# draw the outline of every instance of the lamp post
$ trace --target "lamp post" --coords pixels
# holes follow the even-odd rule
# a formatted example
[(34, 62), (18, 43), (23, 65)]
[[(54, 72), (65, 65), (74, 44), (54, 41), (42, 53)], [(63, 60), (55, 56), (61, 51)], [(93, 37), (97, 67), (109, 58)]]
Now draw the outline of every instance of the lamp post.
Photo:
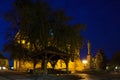
[(82, 62), (84, 65), (84, 70), (87, 63), (87, 60), (82, 60)]

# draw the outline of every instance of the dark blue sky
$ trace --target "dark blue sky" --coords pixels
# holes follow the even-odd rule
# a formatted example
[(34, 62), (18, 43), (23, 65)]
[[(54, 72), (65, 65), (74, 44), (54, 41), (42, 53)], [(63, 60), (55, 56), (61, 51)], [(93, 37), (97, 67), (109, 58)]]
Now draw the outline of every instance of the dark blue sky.
[[(84, 23), (87, 25), (86, 28), (86, 29), (82, 34), (85, 38), (86, 39), (84, 48), (81, 50), (81, 54), (84, 58), (87, 53), (87, 50), (86, 43), (88, 39), (90, 40), (92, 49), (92, 54), (94, 55), (97, 51), (99, 48), (103, 48), (103, 49), (109, 59), (113, 53), (120, 50), (120, 15), (120, 1), (118, 0), (48, 0), (53, 9), (63, 8), (65, 11), (67, 15), (72, 16), (74, 17), (74, 21), (71, 22), (74, 23)], [(12, 5), (12, 2), (15, 0), (0, 0), (0, 49), (1, 51), (5, 40), (4, 39), (5, 29), (6, 31), (7, 26), (9, 26), (7, 22), (3, 19), (3, 16), (4, 12), (9, 11)]]

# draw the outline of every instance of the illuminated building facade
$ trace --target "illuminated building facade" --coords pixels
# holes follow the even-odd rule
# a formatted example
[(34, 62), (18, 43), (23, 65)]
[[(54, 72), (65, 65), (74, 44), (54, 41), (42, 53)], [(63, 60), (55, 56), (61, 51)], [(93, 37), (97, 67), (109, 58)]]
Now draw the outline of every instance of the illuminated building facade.
[[(90, 70), (94, 68), (95, 69), (99, 69), (99, 62), (98, 57), (99, 57), (97, 53), (96, 57), (92, 57), (91, 52), (91, 44), (89, 40), (87, 44), (88, 52), (86, 60), (81, 61), (80, 56), (79, 49), (76, 49), (74, 53), (74, 57), (72, 58), (75, 60), (69, 59), (67, 66), (68, 65), (67, 67), (66, 65), (66, 64), (65, 60), (61, 59), (57, 60), (56, 65), (55, 63), (54, 69), (65, 70), (67, 68), (69, 69), (67, 70), (72, 72), (70, 73), (74, 73), (78, 71), (86, 70)], [(19, 70), (26, 71), (28, 69), (33, 69), (34, 67), (34, 66), (33, 62), (29, 61), (27, 61), (15, 59), (14, 62), (14, 70)], [(28, 50), (29, 48), (30, 43), (28, 41), (27, 44), (23, 38), (20, 42), (19, 35), (20, 34), (17, 34), (18, 38), (17, 37), (17, 42), (23, 44), (23, 46), (27, 48)], [(38, 62), (35, 68), (41, 68), (42, 66), (42, 60), (39, 60), (39, 64)], [(53, 67), (49, 61), (47, 61), (46, 66), (47, 64), (47, 68), (53, 68)]]
[[(79, 51), (80, 53), (79, 49), (76, 49), (74, 53), (74, 60), (71, 60), (71, 58), (68, 62), (68, 71), (71, 71), (71, 73), (75, 73), (77, 71), (82, 71), (84, 68), (84, 66), (80, 59), (80, 56)], [(33, 69), (34, 67), (33, 66), (33, 62), (29, 61), (27, 61), (15, 59), (14, 62), (14, 70), (19, 70), (26, 71), (28, 69)], [(61, 59), (59, 59), (56, 64), (54, 68), (54, 69), (65, 70), (67, 66), (66, 65), (65, 61)], [(19, 36), (20, 38), (19, 32), (16, 36), (17, 38), (17, 42), (23, 44), (23, 46), (27, 47), (29, 50), (29, 47), (30, 43), (28, 42), (27, 44), (24, 39), (20, 41)], [(42, 62), (40, 59), (39, 64), (38, 62), (35, 68), (41, 68), (42, 66)], [(51, 64), (48, 60), (47, 64), (47, 68), (52, 68)], [(27, 45), (24, 45), (25, 44)]]

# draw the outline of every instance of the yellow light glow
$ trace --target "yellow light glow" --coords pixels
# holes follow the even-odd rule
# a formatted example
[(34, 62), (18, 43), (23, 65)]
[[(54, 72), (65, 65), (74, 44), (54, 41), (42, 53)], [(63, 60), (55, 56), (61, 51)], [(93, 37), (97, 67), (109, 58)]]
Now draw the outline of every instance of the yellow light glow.
[(22, 44), (25, 44), (25, 40), (22, 40)]
[(84, 64), (87, 64), (87, 60), (82, 60), (83, 65)]
[(28, 42), (27, 45), (30, 46), (30, 42)]
[(20, 40), (16, 41), (19, 43), (20, 43)]

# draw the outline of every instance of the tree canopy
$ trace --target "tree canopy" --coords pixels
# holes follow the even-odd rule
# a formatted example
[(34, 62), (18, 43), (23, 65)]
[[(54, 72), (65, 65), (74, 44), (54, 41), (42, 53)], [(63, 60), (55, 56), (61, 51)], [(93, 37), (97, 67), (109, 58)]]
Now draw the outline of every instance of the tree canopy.
[(106, 69), (107, 61), (105, 54), (103, 50), (104, 49), (99, 49), (96, 55), (96, 61), (95, 59), (96, 64), (96, 68), (104, 70)]
[[(24, 47), (25, 45), (30, 48), (25, 50), (29, 50), (25, 52), (29, 53), (38, 53), (43, 49), (50, 46), (55, 47), (60, 50), (66, 52), (70, 54), (74, 54), (75, 50), (75, 49), (79, 49), (82, 47), (83, 43), (83, 38), (80, 33), (80, 29), (81, 30), (85, 27), (78, 24), (76, 24), (72, 26), (68, 23), (71, 19), (71, 17), (69, 17), (65, 14), (64, 10), (52, 10), (47, 2), (45, 2), (38, 0), (34, 1), (30, 0), (15, 0), (14, 4), (14, 8), (9, 12), (5, 14), (5, 18), (12, 23), (11, 24), (10, 28), (14, 31), (9, 33), (18, 32), (11, 35), (15, 36), (13, 37), (8, 37), (8, 43), (6, 43), (6, 46), (10, 45), (8, 44), (11, 44), (16, 47), (15, 49), (19, 48), (19, 45), (15, 45), (19, 43), (21, 45), (21, 49), (23, 49), (24, 51), (25, 47)], [(16, 53), (14, 49), (9, 49), (12, 50), (12, 54), (14, 52)], [(22, 40), (25, 40), (24, 45), (22, 44)], [(24, 54), (25, 51), (21, 52), (19, 52)], [(8, 49), (5, 50), (8, 51)], [(10, 39), (12, 40), (9, 40)]]
[(114, 53), (111, 59), (111, 64), (115, 66), (120, 66), (120, 51), (118, 51)]

